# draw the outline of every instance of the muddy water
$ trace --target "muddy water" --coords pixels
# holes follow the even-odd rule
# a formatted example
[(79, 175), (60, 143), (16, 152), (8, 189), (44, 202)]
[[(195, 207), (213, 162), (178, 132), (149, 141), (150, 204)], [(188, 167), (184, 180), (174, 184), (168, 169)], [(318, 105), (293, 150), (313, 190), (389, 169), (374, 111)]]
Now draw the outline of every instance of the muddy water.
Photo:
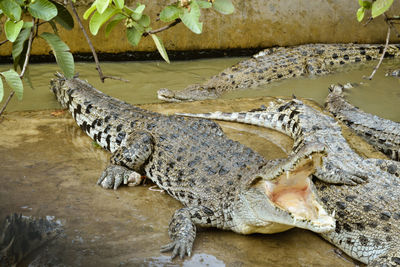
[[(225, 94), (222, 98), (229, 99), (244, 97), (273, 96), (295, 96), (312, 99), (322, 105), (328, 93), (327, 87), (333, 83), (354, 83), (362, 85), (351, 89), (348, 93), (348, 98), (350, 102), (366, 111), (391, 120), (400, 121), (400, 78), (384, 77), (387, 71), (400, 68), (400, 60), (385, 60), (372, 81), (363, 79), (364, 76), (369, 76), (377, 62), (347, 66), (332, 74), (320, 77), (314, 77), (285, 80), (250, 90), (242, 90)], [(178, 61), (167, 64), (163, 62), (120, 62), (114, 63), (106, 62), (102, 63), (103, 72), (107, 75), (115, 76), (130, 80), (127, 83), (113, 80), (106, 80), (105, 85), (100, 82), (93, 63), (76, 63), (76, 70), (82, 78), (86, 79), (97, 88), (108, 94), (133, 104), (154, 103), (159, 103), (156, 94), (157, 90), (164, 87), (174, 90), (182, 89), (193, 83), (200, 83), (224, 69), (245, 58), (225, 58), (223, 59), (212, 59), (188, 61)], [(54, 101), (54, 97), (48, 92), (49, 81), (58, 68), (53, 64), (33, 64), (30, 69), (34, 91), (26, 84), (24, 97), (25, 101), (12, 100), (7, 111), (26, 110), (34, 110), (52, 108), (57, 108), (58, 104)], [(11, 66), (0, 65), (0, 71), (5, 70)]]
[[(231, 232), (212, 229), (201, 229), (198, 233), (192, 258), (171, 261), (168, 254), (159, 253), (160, 246), (169, 242), (167, 231), (169, 221), (174, 211), (181, 207), (180, 203), (163, 193), (151, 190), (152, 184), (136, 187), (123, 187), (116, 191), (102, 189), (94, 183), (107, 164), (110, 154), (92, 145), (92, 141), (78, 128), (67, 113), (56, 113), (52, 110), (9, 112), (0, 123), (0, 219), (13, 212), (40, 217), (51, 215), (62, 221), (65, 228), (65, 236), (54, 241), (28, 258), (23, 264), (33, 261), (35, 267), (50, 262), (52, 266), (60, 263), (70, 266), (268, 266), (355, 266), (354, 262), (343, 256), (332, 246), (313, 233), (299, 229), (293, 229), (280, 234), (243, 236)], [(132, 81), (127, 84), (108, 80), (105, 85), (100, 85), (91, 64), (78, 63), (78, 70), (82, 76), (103, 91), (132, 103), (156, 102), (155, 93), (159, 87), (181, 88), (193, 82), (198, 82), (240, 59), (231, 59), (227, 62), (213, 61), (178, 62), (174, 68), (163, 63), (104, 63), (105, 72), (110, 75), (118, 75)], [(220, 123), (230, 137), (251, 147), (269, 159), (283, 157), (291, 146), (291, 140), (285, 136), (269, 130), (232, 123)], [(142, 107), (163, 113), (186, 112), (204, 112), (210, 110), (237, 111), (250, 109), (268, 103), (270, 98), (259, 98), (236, 100), (227, 99), (178, 104), (147, 104)], [(27, 87), (26, 102), (12, 102), (8, 110), (53, 109), (59, 107), (48, 90), (48, 81), (56, 67), (52, 65), (34, 65), (31, 71), (36, 90), (32, 93)], [(339, 76), (332, 75), (329, 79), (299, 80), (284, 82), (254, 91), (253, 95), (262, 94), (291, 95), (291, 86), (300, 85), (316, 92), (309, 96), (307, 90), (295, 91), (296, 95), (316, 98), (320, 103), (326, 94), (325, 88)], [(393, 92), (392, 98), (398, 97), (398, 93), (385, 89), (385, 93), (373, 98), (372, 104), (357, 104), (367, 110), (379, 103), (380, 111), (391, 109), (385, 117), (398, 116), (398, 106), (382, 102), (388, 91)], [(364, 98), (364, 94), (355, 93), (363, 88), (365, 94), (372, 86), (355, 87), (349, 94), (352, 99)], [(362, 155), (371, 155), (371, 148), (362, 144), (352, 135)], [(381, 79), (388, 82), (398, 86), (398, 79)], [(323, 92), (313, 83), (320, 83)], [(233, 98), (234, 94), (228, 94), (225, 98)]]

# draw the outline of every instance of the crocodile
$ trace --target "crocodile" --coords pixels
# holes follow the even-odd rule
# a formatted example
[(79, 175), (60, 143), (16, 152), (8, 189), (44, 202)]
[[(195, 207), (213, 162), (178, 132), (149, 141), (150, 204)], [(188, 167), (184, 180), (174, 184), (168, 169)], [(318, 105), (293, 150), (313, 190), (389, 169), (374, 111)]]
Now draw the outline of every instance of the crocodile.
[(267, 160), (251, 149), (228, 138), (216, 122), (204, 119), (196, 119), (173, 115), (168, 116), (142, 109), (104, 94), (79, 78), (67, 79), (58, 73), (57, 78), (51, 80), (51, 88), (60, 104), (68, 109), (79, 126), (94, 140), (101, 146), (112, 153), (109, 165), (101, 175), (97, 183), (105, 188), (115, 189), (124, 184), (139, 185), (143, 176), (145, 176), (170, 195), (182, 203), (184, 207), (176, 211), (171, 219), (168, 232), (172, 242), (161, 248), (162, 252), (172, 251), (172, 257), (190, 255), (196, 234), (196, 226), (221, 228), (243, 234), (258, 233), (276, 233), (295, 227), (305, 228), (317, 232), (331, 231), (335, 226), (334, 218), (322, 208), (321, 203), (313, 190), (313, 186), (308, 177), (320, 164), (325, 148), (320, 143), (312, 144), (285, 159), (275, 160)]
[[(202, 100), (219, 98), (225, 92), (261, 86), (272, 82), (295, 77), (311, 75), (324, 75), (329, 73), (343, 65), (347, 65), (351, 63), (364, 62), (377, 59), (383, 54), (384, 45), (362, 44), (306, 44), (289, 47), (276, 47), (266, 49), (256, 54), (251, 58), (240, 62), (212, 77), (202, 84), (193, 84), (180, 91), (173, 91), (163, 88), (158, 91), (158, 98), (164, 101), (173, 102)], [(400, 45), (394, 44), (390, 44), (384, 57), (396, 57), (400, 55)]]
[(339, 84), (334, 84), (329, 87), (329, 93), (326, 99), (325, 104), (326, 109), (334, 115), (338, 119), (369, 143), (376, 149), (387, 155), (393, 160), (400, 161), (400, 123), (378, 117), (378, 116), (372, 114), (366, 113), (348, 102), (345, 98), (344, 87)]
[[(186, 116), (238, 122), (256, 125), (277, 130), (294, 138), (294, 152), (308, 143), (321, 142), (327, 145), (327, 156), (323, 158), (323, 166), (313, 174), (318, 178), (314, 182), (318, 195), (330, 213), (335, 211), (336, 228), (329, 232), (321, 233), (322, 237), (341, 249), (350, 256), (364, 263), (375, 266), (391, 266), (400, 265), (400, 170), (399, 162), (391, 160), (368, 158), (364, 159), (352, 150), (342, 135), (340, 126), (333, 118), (311, 107), (296, 99), (282, 101), (250, 111), (230, 113), (218, 112), (199, 114), (180, 113)], [(330, 176), (333, 171), (341, 176), (368, 175), (368, 181), (358, 185), (337, 185), (320, 181), (327, 179), (323, 176)]]
[(35, 218), (18, 214), (13, 214), (6, 217), (1, 226), (0, 231), (0, 266), (15, 266), (33, 251), (60, 235), (62, 232), (62, 227), (60, 223), (54, 220), (50, 215), (45, 218)]

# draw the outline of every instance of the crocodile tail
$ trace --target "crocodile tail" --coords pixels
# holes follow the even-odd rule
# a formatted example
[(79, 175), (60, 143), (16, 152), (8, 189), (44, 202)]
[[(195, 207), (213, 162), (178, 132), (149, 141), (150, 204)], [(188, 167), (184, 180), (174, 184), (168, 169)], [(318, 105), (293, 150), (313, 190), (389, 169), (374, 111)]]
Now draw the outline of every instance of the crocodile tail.
[(296, 140), (301, 136), (301, 129), (298, 122), (298, 114), (301, 113), (297, 110), (299, 104), (303, 103), (298, 100), (294, 99), (279, 105), (272, 105), (267, 108), (264, 107), (250, 111), (228, 113), (219, 111), (216, 112), (195, 114), (191, 113), (177, 113), (177, 115), (192, 117), (211, 119), (243, 123), (277, 130), (292, 137)]

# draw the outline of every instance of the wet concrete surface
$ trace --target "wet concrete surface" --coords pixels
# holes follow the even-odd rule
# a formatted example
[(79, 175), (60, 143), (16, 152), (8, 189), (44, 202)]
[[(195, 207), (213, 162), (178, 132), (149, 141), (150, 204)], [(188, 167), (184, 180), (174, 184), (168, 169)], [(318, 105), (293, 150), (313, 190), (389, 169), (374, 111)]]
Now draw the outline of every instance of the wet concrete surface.
[[(293, 229), (283, 233), (271, 235), (252, 234), (247, 236), (216, 229), (199, 229), (191, 258), (171, 260), (169, 253), (160, 253), (160, 247), (169, 242), (168, 225), (173, 212), (183, 206), (165, 193), (151, 190), (153, 185), (149, 183), (136, 187), (122, 187), (117, 190), (106, 190), (95, 184), (99, 176), (108, 163), (110, 154), (95, 146), (92, 141), (74, 122), (69, 113), (46, 110), (30, 112), (14, 112), (6, 114), (0, 122), (0, 219), (13, 212), (36, 217), (54, 216), (64, 224), (65, 235), (51, 242), (28, 257), (21, 265), (42, 266), (214, 266), (355, 266), (355, 262), (337, 252), (338, 250), (314, 233), (300, 229)], [(232, 123), (221, 123), (224, 130), (232, 139), (242, 142), (262, 154), (267, 158), (277, 158), (286, 156), (284, 152), (290, 150), (291, 140), (287, 137), (274, 131)], [(156, 104), (142, 106), (152, 110), (170, 114), (176, 112), (203, 112), (211, 110), (235, 111), (252, 109), (268, 102), (270, 97), (246, 100), (222, 100), (175, 104)], [(370, 154), (370, 149), (367, 145), (362, 153)]]

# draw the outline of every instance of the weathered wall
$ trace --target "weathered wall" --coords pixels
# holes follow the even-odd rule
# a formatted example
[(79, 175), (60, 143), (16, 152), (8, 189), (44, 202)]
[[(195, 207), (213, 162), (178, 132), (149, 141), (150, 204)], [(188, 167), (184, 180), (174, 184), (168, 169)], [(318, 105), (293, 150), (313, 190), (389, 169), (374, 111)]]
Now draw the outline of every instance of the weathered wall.
[[(203, 34), (197, 35), (191, 32), (183, 25), (179, 25), (160, 34), (168, 50), (189, 50), (267, 47), (277, 45), (291, 45), (320, 42), (327, 43), (355, 42), (364, 43), (383, 43), (386, 35), (386, 27), (381, 17), (365, 27), (356, 21), (355, 13), (358, 8), (358, 2), (346, 0), (272, 0), (268, 1), (262, 0), (251, 0), (247, 1), (233, 0), (236, 10), (234, 14), (226, 16), (220, 15), (213, 11), (203, 11)], [(130, 46), (125, 37), (125, 29), (121, 27), (114, 30), (109, 37), (105, 38), (104, 29), (99, 32), (97, 36), (92, 38), (97, 51), (114, 53), (129, 51), (155, 51), (155, 46), (150, 38), (145, 38), (138, 47)], [(61, 35), (73, 52), (91, 52), (79, 28), (75, 27), (74, 31), (62, 31)], [(154, 1), (147, 1), (147, 8), (153, 20), (162, 8), (166, 1)], [(41, 40), (37, 40), (32, 54), (49, 54), (49, 47)], [(11, 44), (0, 46), (0, 55), (9, 55), (11, 50)], [(400, 12), (400, 7), (398, 3), (393, 9)], [(83, 14), (84, 7), (79, 7), (80, 13)], [(164, 25), (160, 23), (152, 28)], [(0, 40), (5, 39), (2, 35)]]

